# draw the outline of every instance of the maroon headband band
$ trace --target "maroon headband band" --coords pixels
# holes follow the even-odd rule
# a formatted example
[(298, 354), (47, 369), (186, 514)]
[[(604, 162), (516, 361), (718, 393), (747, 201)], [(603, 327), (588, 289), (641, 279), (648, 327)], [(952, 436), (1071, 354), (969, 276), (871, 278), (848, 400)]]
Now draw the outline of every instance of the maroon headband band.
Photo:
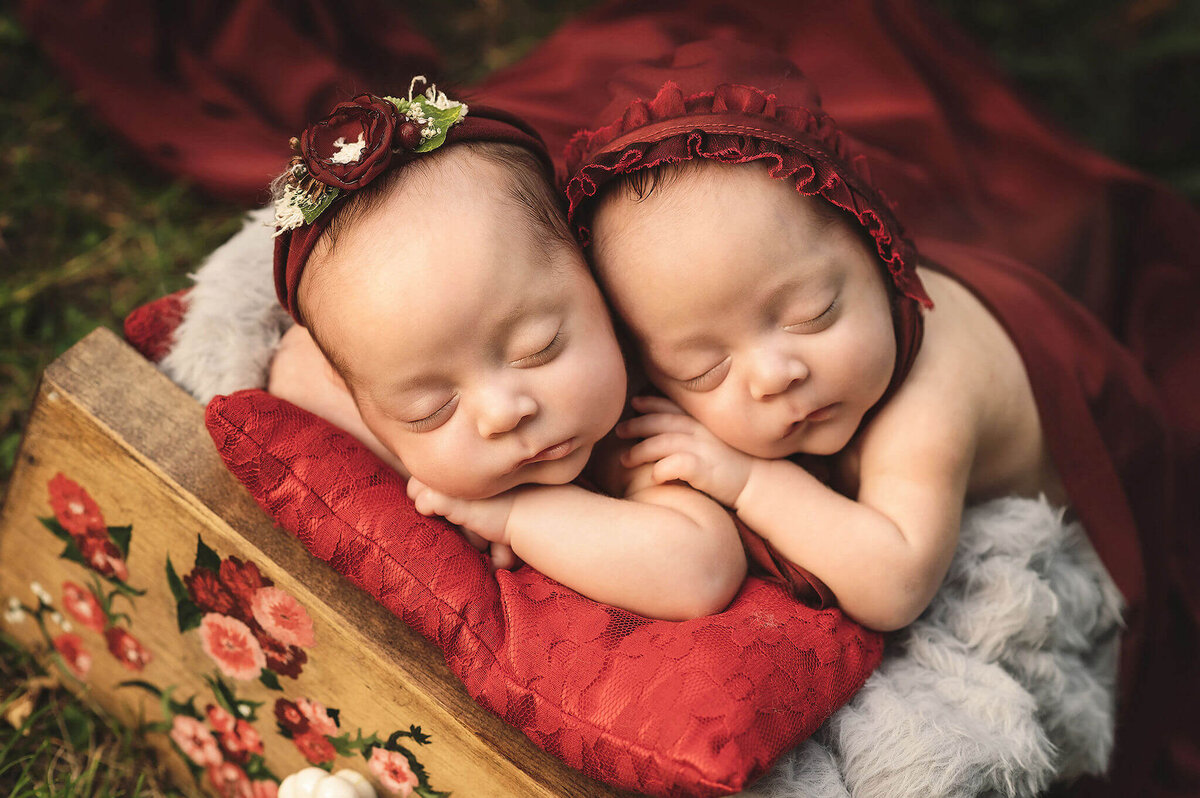
[[(300, 139), (293, 142), (302, 153), (293, 159), (292, 170), (303, 160), (307, 186), (323, 191), (329, 186), (338, 189), (335, 194), (310, 222), (276, 232), (274, 252), (274, 276), (277, 296), (281, 304), (298, 324), (304, 325), (298, 306), (298, 290), (304, 269), (314, 247), (346, 198), (388, 170), (400, 168), (421, 157), (423, 153), (413, 151), (413, 128), (388, 100), (370, 95), (361, 95), (350, 102), (338, 104), (330, 115), (306, 129)], [(451, 125), (446, 132), (443, 146), (469, 142), (487, 142), (520, 146), (534, 153), (541, 161), (549, 178), (553, 176), (553, 165), (540, 136), (519, 118), (502, 110), (472, 104), (466, 116)], [(350, 163), (337, 159), (336, 153), (346, 149), (346, 139), (360, 134), (361, 152), (358, 159)]]

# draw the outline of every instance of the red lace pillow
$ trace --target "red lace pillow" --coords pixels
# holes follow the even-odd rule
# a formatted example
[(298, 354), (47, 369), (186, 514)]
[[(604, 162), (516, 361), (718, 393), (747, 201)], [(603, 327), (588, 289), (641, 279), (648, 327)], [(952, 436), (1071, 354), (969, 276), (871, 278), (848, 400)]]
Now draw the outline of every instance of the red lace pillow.
[[(586, 599), (528, 567), (491, 576), (483, 558), (448, 524), (416, 514), (400, 479), (354, 438), (301, 409), (259, 390), (215, 398), (207, 408), (207, 426), (224, 461), (270, 515), (325, 561), (438, 646), (472, 697), (569, 765), (616, 786), (657, 795), (721, 795), (739, 791), (764, 772), (776, 757), (808, 736), (859, 688), (883, 655), (881, 638), (849, 621), (837, 610), (815, 610), (793, 601), (780, 586), (750, 577), (729, 608), (721, 614), (686, 622), (654, 621)], [(144, 321), (137, 329), (153, 327), (168, 336), (175, 324), (149, 325)], [(157, 351), (148, 341), (137, 341), (140, 351)]]

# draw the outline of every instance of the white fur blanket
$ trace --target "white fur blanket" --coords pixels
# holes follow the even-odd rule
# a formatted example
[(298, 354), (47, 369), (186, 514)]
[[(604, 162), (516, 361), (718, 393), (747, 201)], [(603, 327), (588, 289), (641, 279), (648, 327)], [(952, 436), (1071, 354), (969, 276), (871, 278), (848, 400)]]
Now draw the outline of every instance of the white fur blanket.
[[(783, 757), (744, 798), (823, 798), (869, 796), (937, 798), (941, 796), (1034, 796), (1053, 783), (1104, 772), (1113, 743), (1116, 669), (1121, 619), (1121, 597), (1077, 523), (1066, 523), (1063, 512), (1035, 499), (1001, 499), (967, 509), (951, 571), (930, 607), (915, 624), (889, 638), (883, 663), (850, 702), (832, 715), (814, 736)], [(216, 394), (264, 385), (272, 351), (291, 320), (275, 301), (268, 210), (251, 213), (242, 231), (214, 252), (195, 276), (187, 312), (161, 370), (204, 403)]]

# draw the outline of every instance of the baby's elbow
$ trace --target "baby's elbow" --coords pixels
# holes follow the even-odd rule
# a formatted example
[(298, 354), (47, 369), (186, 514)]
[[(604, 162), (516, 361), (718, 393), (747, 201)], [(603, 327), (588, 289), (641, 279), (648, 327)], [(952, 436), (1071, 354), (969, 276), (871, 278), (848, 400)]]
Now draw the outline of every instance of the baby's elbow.
[(852, 606), (843, 605), (843, 609), (853, 620), (866, 627), (879, 632), (893, 632), (908, 626), (920, 617), (929, 604), (936, 589), (921, 578), (903, 578), (892, 580), (881, 580), (875, 587)]
[(719, 535), (717, 545), (699, 547), (702, 551), (698, 550), (687, 568), (678, 569), (680, 596), (684, 598), (680, 603), (677, 620), (685, 620), (716, 614), (726, 609), (738, 592), (746, 576), (746, 559), (740, 543), (735, 547), (721, 545)]

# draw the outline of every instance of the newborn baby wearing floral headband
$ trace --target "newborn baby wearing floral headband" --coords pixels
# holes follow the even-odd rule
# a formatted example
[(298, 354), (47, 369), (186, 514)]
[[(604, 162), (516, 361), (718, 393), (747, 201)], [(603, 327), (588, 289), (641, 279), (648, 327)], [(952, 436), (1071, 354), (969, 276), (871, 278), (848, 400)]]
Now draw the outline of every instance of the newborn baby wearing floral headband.
[[(511, 566), (513, 553), (547, 575), (594, 599), (652, 617), (680, 619), (718, 612), (730, 601), (745, 575), (745, 556), (731, 517), (716, 502), (686, 485), (652, 485), (647, 475), (621, 468), (611, 447), (599, 446), (620, 417), (626, 396), (626, 369), (603, 300), (567, 227), (541, 140), (520, 121), (503, 112), (457, 103), (433, 89), (406, 99), (364, 95), (341, 105), (292, 143), (299, 152), (277, 185), (276, 287), (281, 302), (296, 320), (272, 363), (270, 391), (347, 429), (410, 479), (409, 493), (421, 513), (442, 515), (462, 527), (479, 549), (491, 545), (494, 566)], [(573, 484), (588, 463), (611, 497)]]

